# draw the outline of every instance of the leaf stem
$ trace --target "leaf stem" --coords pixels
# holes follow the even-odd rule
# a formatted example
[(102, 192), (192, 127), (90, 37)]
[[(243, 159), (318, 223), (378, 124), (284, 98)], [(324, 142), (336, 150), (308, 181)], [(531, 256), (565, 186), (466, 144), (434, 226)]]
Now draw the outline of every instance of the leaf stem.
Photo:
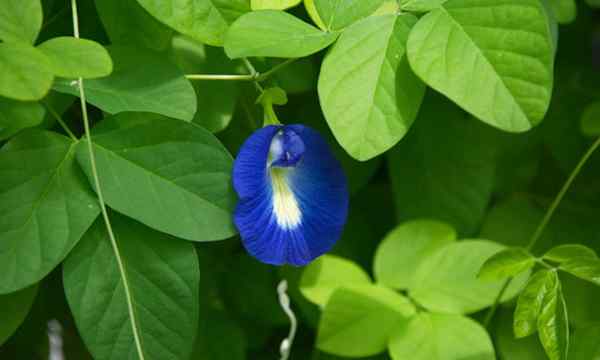
[(290, 64), (298, 60), (298, 58), (292, 58), (284, 61), (274, 66), (274, 67), (267, 71), (261, 74), (259, 73), (257, 78), (256, 80), (260, 82), (265, 80), (267, 79), (275, 73), (280, 70), (284, 68)]
[(243, 57), (243, 61), (250, 74), (245, 74), (241, 75), (235, 74), (186, 74), (185, 77), (190, 80), (212, 80), (235, 81), (254, 81), (259, 87), (259, 83), (266, 80), (278, 71), (290, 64), (298, 60), (298, 58), (294, 58), (288, 59), (276, 65), (269, 70), (263, 73), (259, 73), (249, 61)]
[(75, 141), (78, 141), (78, 139), (63, 120), (61, 117), (55, 110), (51, 105), (46, 102), (42, 102), (42, 103), (47, 110), (51, 115), (60, 125), (63, 129), (68, 135), (69, 137)]
[[(140, 360), (144, 360), (144, 355), (142, 349), (140, 337), (138, 332), (136, 319), (130, 290), (125, 269), (111, 224), (100, 184), (92, 141), (84, 88), (82, 78), (78, 78), (77, 82), (79, 90), (81, 107), (83, 119), (85, 135), (87, 139), (87, 144), (93, 178), (99, 203), (109, 237), (117, 262), (123, 284), (134, 340), (135, 346)], [(80, 38), (77, 7), (77, 0), (71, 0), (74, 34), (76, 38)]]
[[(560, 204), (576, 178), (579, 174), (591, 156), (600, 146), (600, 136), (589, 148), (573, 170), (548, 209), (539, 225), (530, 239), (527, 246), (527, 250), (531, 250), (535, 245), (543, 233), (550, 220)], [(509, 278), (505, 282), (498, 295), (493, 305), (488, 312), (483, 325), (487, 328), (495, 312), (502, 297), (507, 289), (513, 278)]]
[(264, 91), (263, 87), (260, 84), (256, 79), (259, 75), (257, 71), (251, 63), (247, 58), (242, 58), (242, 60), (245, 66), (253, 77), (255, 77), (254, 84), (258, 91), (262, 94)]
[(253, 75), (231, 75), (209, 74), (188, 74), (184, 76), (190, 80), (219, 80), (242, 81), (253, 81), (257, 80), (257, 77)]

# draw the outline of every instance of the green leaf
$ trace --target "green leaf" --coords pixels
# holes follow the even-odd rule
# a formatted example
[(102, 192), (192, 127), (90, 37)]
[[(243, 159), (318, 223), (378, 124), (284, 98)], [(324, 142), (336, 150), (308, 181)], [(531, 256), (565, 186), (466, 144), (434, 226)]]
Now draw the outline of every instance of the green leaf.
[(30, 309), (37, 294), (38, 289), (37, 285), (23, 289), (19, 291), (3, 295), (0, 295), (0, 307), (2, 310), (3, 315), (0, 324), (0, 346), (14, 333), (24, 320), (29, 312)]
[(377, 10), (382, 4), (384, 0), (372, 0), (368, 1), (360, 0), (315, 0), (314, 4), (319, 16), (323, 21), (326, 28), (332, 31), (340, 30), (363, 18), (367, 17)]
[(567, 24), (571, 23), (576, 20), (577, 12), (577, 5), (575, 0), (550, 0), (550, 4), (556, 19), (560, 24)]
[[(197, 111), (192, 121), (214, 133), (225, 129), (232, 119), (240, 91), (240, 83), (235, 81), (191, 81), (197, 96), (197, 107), (202, 110)], [(179, 36), (173, 38), (172, 48), (174, 60), (186, 73), (217, 74), (236, 73), (236, 64), (228, 59), (221, 48), (205, 46), (185, 37)]]
[[(134, 221), (116, 214), (111, 214), (111, 220), (119, 251), (120, 260), (124, 265), (126, 280), (130, 292), (137, 331), (139, 335), (143, 354), (146, 360), (176, 360), (189, 358), (196, 335), (199, 315), (199, 285), (200, 277), (198, 260), (192, 244), (152, 230)], [(66, 260), (63, 269), (63, 279), (66, 296), (80, 334), (96, 360), (137, 358), (132, 329), (133, 320), (130, 316), (124, 289), (125, 284), (121, 275), (117, 261), (102, 219), (98, 219)]]
[(321, 29), (325, 31), (327, 30), (326, 26), (325, 25), (321, 19), (315, 5), (315, 0), (304, 0), (303, 2), (306, 10), (313, 22)]
[(392, 359), (402, 360), (406, 359), (417, 360), (492, 360), (496, 359), (492, 342), (485, 329), (478, 323), (466, 317), (455, 315), (437, 314), (422, 312), (396, 329), (390, 339), (389, 350)]
[(563, 263), (569, 261), (573, 261), (581, 259), (598, 259), (596, 252), (588, 247), (583, 245), (577, 244), (568, 244), (564, 245), (560, 245), (553, 248), (544, 254), (543, 259), (559, 263)]
[[(97, 159), (97, 166), (106, 203), (112, 208), (153, 228), (187, 240), (200, 241), (222, 240), (236, 234), (231, 217), (235, 202), (235, 197), (231, 183), (232, 157), (212, 134), (196, 125), (154, 115), (124, 113), (104, 120), (94, 131), (93, 141)], [(82, 142), (77, 151), (77, 160), (92, 183), (92, 177), (86, 144)]]
[(566, 360), (568, 355), (569, 341), (569, 327), (566, 306), (557, 273), (553, 270), (550, 274), (547, 290), (544, 296), (543, 301), (537, 323), (540, 340), (550, 360)]
[(448, 0), (401, 0), (401, 9), (405, 11), (422, 12), (427, 12), (435, 9), (439, 7)]
[(414, 220), (402, 224), (397, 227), (386, 236), (377, 249), (374, 262), (374, 272), (377, 283), (399, 289), (406, 289), (415, 286), (415, 271), (423, 261), (446, 245), (456, 241), (457, 235), (454, 229), (445, 223), (432, 220)]
[(401, 221), (418, 218), (432, 218), (447, 222), (453, 226), (461, 236), (470, 236), (478, 230), (491, 198), (494, 184), (496, 155), (493, 130), (465, 114), (460, 109), (438, 95), (429, 92), (413, 128), (404, 140), (399, 143), (390, 153), (388, 160), (395, 201)]
[(416, 116), (424, 93), (425, 86), (410, 70), (405, 54), (405, 45), (410, 29), (416, 20), (414, 16), (406, 14), (398, 16), (390, 15), (370, 17), (347, 28), (326, 57), (322, 65), (318, 88), (319, 96), (326, 119), (337, 140), (348, 153), (356, 159), (363, 161), (370, 159), (386, 151), (399, 141), (407, 132)]
[(152, 16), (181, 33), (189, 36), (200, 42), (215, 46), (219, 46), (223, 45), (224, 37), (229, 25), (238, 17), (244, 13), (250, 11), (250, 0), (245, 0), (137, 0), (139, 4), (147, 10)]
[(536, 258), (532, 256), (529, 252), (521, 248), (509, 248), (498, 253), (486, 260), (479, 272), (478, 277), (484, 280), (495, 280), (511, 278), (520, 274), (525, 271), (530, 270), (536, 264)]
[(95, 2), (98, 14), (110, 39), (112, 44), (117, 44), (134, 46), (138, 47), (140, 46), (158, 51), (163, 50), (169, 46), (173, 31), (169, 28), (159, 22), (153, 17), (135, 0), (103, 0)]
[(50, 69), (50, 62), (44, 53), (28, 44), (20, 43), (0, 43), (0, 96), (4, 96), (13, 99), (25, 101), (38, 100), (44, 97), (51, 88), (53, 79), (53, 75)]
[(112, 72), (113, 68), (112, 61), (109, 54), (103, 46), (93, 41), (84, 39), (79, 39), (72, 37), (55, 37), (39, 45), (38, 48), (50, 59), (51, 69), (56, 76), (68, 78), (95, 78), (107, 76)]
[(541, 311), (545, 296), (552, 286), (554, 276), (552, 271), (543, 269), (537, 272), (530, 278), (526, 286), (521, 293), (518, 299), (514, 317), (513, 329), (516, 338), (522, 338), (530, 335), (536, 332), (537, 326), (537, 320)]
[(267, 9), (282, 10), (293, 7), (299, 4), (303, 0), (251, 0), (251, 6), (252, 10), (265, 10)]
[(354, 263), (348, 260), (332, 255), (324, 255), (313, 262), (305, 268), (300, 281), (300, 290), (304, 297), (312, 302), (321, 306), (325, 306), (334, 291), (341, 287), (363, 286), (371, 283), (369, 276), (364, 270)]
[(317, 348), (323, 351), (346, 357), (360, 357), (374, 355), (386, 349), (389, 338), (395, 328), (415, 314), (414, 306), (403, 296), (387, 288), (374, 285), (367, 285), (363, 287), (347, 288), (339, 288), (332, 294), (323, 311), (317, 335)]
[(583, 258), (576, 258), (565, 262), (560, 265), (560, 269), (573, 275), (584, 280), (591, 282), (597, 285), (600, 285), (600, 259), (594, 258), (585, 257)]
[[(130, 111), (151, 112), (191, 122), (197, 109), (196, 96), (192, 86), (189, 81), (185, 79), (183, 72), (167, 60), (164, 55), (152, 51), (139, 48), (112, 46), (107, 48), (114, 64), (114, 69), (111, 75), (104, 78), (85, 81), (86, 98), (90, 103), (111, 114)], [(63, 80), (55, 82), (54, 89), (61, 92), (79, 96), (78, 87), (71, 85), (70, 81)]]
[(2, 216), (0, 222), (0, 271), (3, 279), (0, 283), (0, 294), (12, 292), (29, 286), (41, 280), (63, 260), (92, 223), (99, 213), (97, 201), (75, 161), (74, 155), (76, 143), (65, 137), (55, 133), (39, 131), (28, 131), (14, 138), (0, 150), (0, 212)]
[(600, 101), (591, 104), (585, 107), (580, 123), (581, 131), (585, 136), (592, 137), (596, 137), (600, 136)]
[[(410, 296), (427, 309), (435, 312), (463, 314), (476, 312), (493, 304), (499, 291), (504, 286), (504, 281), (489, 282), (478, 279), (477, 274), (483, 263), (491, 256), (503, 250), (503, 246), (492, 242), (481, 240), (465, 240), (447, 245), (441, 250), (426, 258), (416, 270), (413, 286), (409, 290)], [(510, 299), (516, 295), (524, 285), (528, 274), (524, 274), (514, 280), (503, 296), (502, 301)]]
[(46, 112), (43, 106), (36, 102), (24, 102), (16, 101), (0, 97), (0, 140), (6, 139), (25, 129), (39, 125), (43, 121)]
[(0, 6), (0, 40), (7, 42), (25, 42), (33, 44), (35, 41), (42, 26), (42, 6), (40, 0), (4, 0)]
[(573, 337), (572, 346), (570, 346), (569, 357), (570, 360), (597, 360), (600, 356), (600, 344), (597, 339), (600, 338), (600, 325), (596, 324), (595, 325), (591, 325), (576, 331), (576, 336)]
[(407, 45), (408, 56), (412, 69), (430, 86), (445, 95), (464, 109), (486, 123), (503, 130), (513, 132), (524, 132), (540, 122), (546, 113), (552, 93), (553, 71), (553, 46), (544, 9), (538, 0), (509, 0), (501, 2), (494, 0), (449, 0), (421, 18), (411, 33)]
[(331, 44), (337, 37), (338, 33), (326, 33), (283, 11), (275, 10), (262, 10), (245, 14), (232, 24), (225, 38), (225, 50), (228, 56), (233, 59), (244, 57), (256, 57), (260, 56), (286, 58), (294, 58), (307, 56), (317, 52)]

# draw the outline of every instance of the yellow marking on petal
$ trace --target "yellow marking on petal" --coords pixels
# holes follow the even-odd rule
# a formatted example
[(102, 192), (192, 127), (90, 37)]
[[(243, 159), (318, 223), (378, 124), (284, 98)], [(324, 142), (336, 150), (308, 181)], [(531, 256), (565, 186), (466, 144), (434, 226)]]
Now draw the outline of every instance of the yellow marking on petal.
[(291, 229), (296, 227), (300, 224), (302, 216), (298, 203), (293, 193), (289, 187), (285, 179), (288, 169), (272, 168), (270, 170), (271, 181), (273, 193), (273, 210), (275, 214), (276, 220), (279, 226), (285, 229)]

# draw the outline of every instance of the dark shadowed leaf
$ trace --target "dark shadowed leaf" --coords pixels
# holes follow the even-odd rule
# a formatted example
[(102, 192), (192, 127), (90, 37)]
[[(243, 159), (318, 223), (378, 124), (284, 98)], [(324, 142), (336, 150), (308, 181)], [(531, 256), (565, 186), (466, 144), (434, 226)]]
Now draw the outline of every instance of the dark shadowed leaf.
[(0, 323), (0, 346), (12, 335), (25, 319), (32, 305), (37, 293), (38, 289), (37, 285), (35, 285), (16, 292), (0, 295), (0, 307), (3, 313), (2, 321)]
[(20, 131), (40, 124), (44, 119), (46, 112), (43, 106), (36, 102), (22, 102), (0, 97), (0, 140), (7, 139)]

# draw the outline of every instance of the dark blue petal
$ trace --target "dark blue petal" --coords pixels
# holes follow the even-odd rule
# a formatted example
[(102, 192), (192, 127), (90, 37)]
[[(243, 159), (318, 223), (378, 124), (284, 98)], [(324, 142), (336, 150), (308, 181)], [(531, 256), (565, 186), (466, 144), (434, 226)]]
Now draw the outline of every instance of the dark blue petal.
[(244, 244), (249, 253), (263, 262), (278, 265), (287, 263), (298, 266), (306, 265), (317, 257), (330, 250), (340, 236), (347, 217), (348, 201), (348, 194), (345, 177), (339, 163), (333, 156), (326, 143), (316, 131), (302, 125), (290, 125), (283, 127), (266, 127), (255, 132), (244, 144), (234, 164), (234, 186), (240, 198), (234, 218)]

